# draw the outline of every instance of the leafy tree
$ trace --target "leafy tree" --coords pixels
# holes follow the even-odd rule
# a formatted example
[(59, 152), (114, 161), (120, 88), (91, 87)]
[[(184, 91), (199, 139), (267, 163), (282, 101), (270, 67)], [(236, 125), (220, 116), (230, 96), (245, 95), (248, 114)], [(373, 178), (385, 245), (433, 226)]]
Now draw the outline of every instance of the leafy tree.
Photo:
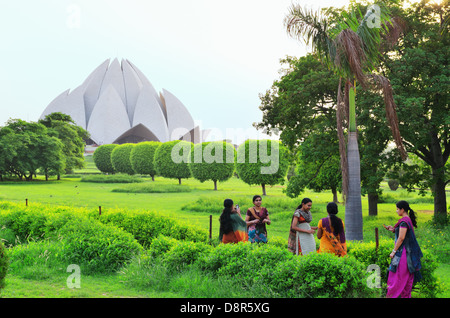
[(49, 129), (49, 134), (56, 137), (62, 141), (63, 145), (63, 153), (65, 157), (65, 165), (66, 173), (70, 173), (76, 168), (80, 169), (84, 167), (85, 162), (84, 157), (84, 150), (85, 144), (84, 139), (89, 138), (89, 133), (81, 127), (76, 125), (70, 116), (59, 112), (55, 112), (46, 116), (41, 120), (38, 121)]
[(113, 167), (115, 171), (121, 173), (125, 173), (131, 175), (136, 174), (132, 167), (130, 157), (131, 152), (135, 145), (131, 143), (126, 143), (116, 146), (111, 153), (111, 162)]
[(157, 149), (155, 153), (154, 164), (158, 175), (168, 178), (173, 178), (178, 179), (181, 185), (181, 178), (189, 178), (192, 176), (189, 167), (190, 157), (190, 153), (193, 148), (193, 143), (185, 141), (176, 140), (163, 143)]
[(108, 144), (104, 145), (98, 146), (93, 155), (94, 162), (96, 166), (101, 172), (106, 173), (111, 173), (111, 174), (115, 173), (115, 171), (111, 161), (111, 154), (114, 149), (119, 145), (115, 144)]
[(135, 145), (131, 152), (130, 157), (131, 164), (134, 171), (139, 174), (147, 174), (151, 176), (153, 181), (156, 174), (156, 169), (154, 166), (154, 155), (157, 149), (161, 144), (161, 142), (151, 141), (142, 142)]
[(194, 145), (193, 151), (191, 153), (191, 160), (189, 166), (193, 177), (202, 182), (209, 180), (214, 181), (214, 190), (217, 190), (217, 181), (223, 182), (231, 178), (235, 169), (234, 159), (236, 151), (233, 145), (220, 141), (216, 141), (214, 142), (206, 142)]
[(63, 145), (60, 140), (54, 137), (48, 135), (48, 130), (44, 125), (32, 122), (28, 122), (18, 119), (10, 119), (5, 126), (0, 129), (0, 173), (7, 175), (16, 175), (22, 181), (24, 177), (28, 181), (32, 180), (34, 175), (40, 170), (45, 171), (47, 179), (49, 174), (60, 173), (64, 167), (64, 158), (61, 150)]
[[(341, 92), (341, 81), (338, 88), (338, 121), (342, 122), (341, 116), (344, 105), (348, 105), (348, 139), (347, 154), (343, 151), (344, 147), (340, 146), (343, 177), (343, 190), (346, 195), (346, 231), (348, 240), (362, 240), (362, 214), (361, 191), (360, 162), (357, 138), (355, 97), (356, 93), (356, 82), (365, 88), (371, 79), (381, 86), (385, 96), (387, 115), (394, 138), (403, 157), (406, 158), (406, 153), (404, 149), (398, 129), (398, 122), (395, 111), (395, 105), (392, 98), (389, 82), (385, 77), (379, 75), (369, 76), (377, 66), (382, 55), (380, 51), (380, 45), (382, 37), (393, 23), (389, 22), (388, 10), (383, 3), (377, 3), (378, 12), (376, 17), (381, 27), (374, 27), (372, 20), (374, 11), (366, 9), (367, 14), (363, 15), (360, 7), (351, 7), (349, 12), (343, 11), (337, 16), (330, 10), (324, 16), (317, 13), (307, 12), (297, 5), (292, 5), (288, 14), (285, 19), (285, 25), (288, 32), (292, 37), (305, 40), (306, 44), (312, 43), (314, 51), (320, 59), (344, 81), (344, 94)], [(340, 142), (343, 143), (344, 137), (342, 126), (338, 124), (338, 134)]]
[[(333, 124), (323, 123), (321, 125), (316, 123), (317, 130), (317, 134), (310, 135), (299, 147), (298, 165), (296, 169), (296, 175), (291, 178), (285, 191), (289, 197), (296, 197), (302, 193), (306, 187), (315, 191), (331, 190), (333, 194), (333, 202), (338, 202), (337, 192), (341, 189), (341, 183), (342, 183), (340, 170), (338, 142), (336, 134), (333, 128)], [(322, 119), (326, 118), (322, 115)]]
[(412, 161), (404, 163), (393, 170), (406, 172), (399, 177), (401, 185), (411, 190), (417, 186), (421, 189), (431, 188), (434, 198), (434, 217), (445, 221), (447, 217), (447, 203), (445, 187), (450, 181), (448, 173), (448, 160), (450, 153), (450, 111), (448, 96), (450, 84), (449, 75), (449, 62), (450, 50), (449, 31), (449, 2), (445, 1), (440, 4), (434, 4), (428, 1), (422, 1), (397, 10), (405, 26), (405, 31), (401, 40), (384, 59), (385, 71), (393, 86), (395, 101), (398, 106), (398, 115), (400, 119), (399, 127), (408, 152), (421, 159), (423, 163)]
[(288, 156), (289, 156), (288, 150), (281, 142), (273, 140), (247, 140), (238, 147), (235, 164), (238, 175), (244, 182), (250, 185), (255, 184), (261, 184), (263, 195), (266, 195), (266, 185), (270, 185), (283, 184), (285, 180), (286, 175), (289, 164)]

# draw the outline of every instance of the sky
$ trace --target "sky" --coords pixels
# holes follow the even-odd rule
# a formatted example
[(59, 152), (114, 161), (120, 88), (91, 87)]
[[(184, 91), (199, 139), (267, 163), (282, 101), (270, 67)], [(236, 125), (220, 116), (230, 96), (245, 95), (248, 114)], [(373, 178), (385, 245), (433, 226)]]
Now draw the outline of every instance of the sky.
[(1, 45), (0, 82), (1, 97), (0, 108), (0, 127), (10, 118), (18, 118), (28, 121), (37, 121), (46, 107), (54, 98), (67, 89), (73, 90), (82, 83), (93, 70), (107, 59), (128, 59), (144, 73), (159, 93), (163, 88), (171, 92), (187, 107), (195, 121), (203, 129), (211, 129), (209, 140), (230, 139), (237, 144), (248, 138), (260, 138), (268, 137), (251, 126), (262, 119), (259, 95), (266, 92), (279, 77), (280, 59), (286, 56), (303, 56), (312, 50), (305, 44), (289, 37), (282, 23), (292, 3), (311, 9), (330, 6), (341, 7), (348, 4), (349, 0), (226, 0), (54, 0), (16, 0), (3, 2), (0, 14)]

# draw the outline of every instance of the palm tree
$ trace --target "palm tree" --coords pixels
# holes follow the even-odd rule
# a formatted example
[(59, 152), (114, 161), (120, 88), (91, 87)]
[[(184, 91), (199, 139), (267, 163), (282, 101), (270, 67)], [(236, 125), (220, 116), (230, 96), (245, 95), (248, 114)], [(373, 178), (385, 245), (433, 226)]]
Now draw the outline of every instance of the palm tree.
[[(307, 45), (312, 44), (312, 49), (323, 62), (340, 76), (338, 91), (337, 116), (343, 186), (343, 193), (346, 204), (345, 212), (346, 236), (347, 240), (363, 240), (360, 168), (360, 160), (357, 140), (356, 109), (355, 99), (357, 83), (364, 89), (374, 85), (383, 91), (387, 118), (397, 147), (403, 159), (408, 158), (398, 129), (398, 122), (392, 90), (388, 79), (380, 75), (373, 74), (381, 58), (380, 44), (386, 39), (393, 41), (398, 40), (393, 34), (399, 34), (397, 21), (388, 16), (388, 9), (380, 3), (368, 8), (366, 15), (362, 14), (359, 8), (351, 7), (348, 14), (344, 10), (337, 19), (333, 17), (334, 12), (329, 9), (322, 13), (305, 10), (297, 5), (292, 5), (284, 22), (289, 35), (300, 40), (304, 40)], [(347, 153), (345, 149), (345, 143), (343, 127), (344, 117), (348, 124)], [(342, 91), (342, 81), (344, 87)]]

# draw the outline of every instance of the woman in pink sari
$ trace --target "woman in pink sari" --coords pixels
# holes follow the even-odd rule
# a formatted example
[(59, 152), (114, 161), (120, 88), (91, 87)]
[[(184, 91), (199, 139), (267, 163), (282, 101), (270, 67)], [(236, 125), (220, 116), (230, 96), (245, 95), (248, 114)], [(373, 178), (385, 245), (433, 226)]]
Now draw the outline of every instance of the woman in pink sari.
[(406, 201), (400, 201), (396, 203), (397, 209), (397, 213), (400, 219), (395, 226), (389, 226), (383, 225), (386, 229), (395, 233), (395, 245), (393, 250), (390, 255), (391, 261), (389, 268), (389, 272), (387, 284), (387, 293), (386, 297), (391, 298), (411, 298), (411, 292), (414, 283), (420, 281), (421, 277), (419, 270), (421, 269), (420, 259), (423, 255), (417, 242), (413, 228), (417, 226), (416, 217), (414, 212)]

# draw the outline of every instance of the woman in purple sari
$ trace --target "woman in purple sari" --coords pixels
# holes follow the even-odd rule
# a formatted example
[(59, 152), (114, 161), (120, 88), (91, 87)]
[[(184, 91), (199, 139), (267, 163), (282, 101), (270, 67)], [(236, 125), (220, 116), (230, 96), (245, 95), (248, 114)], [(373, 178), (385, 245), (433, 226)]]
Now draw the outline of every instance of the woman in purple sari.
[(389, 272), (387, 284), (387, 293), (386, 297), (391, 298), (411, 298), (411, 293), (413, 284), (421, 280), (420, 268), (421, 270), (421, 264), (420, 260), (423, 255), (415, 237), (414, 229), (417, 225), (415, 212), (411, 209), (406, 201), (400, 201), (396, 203), (397, 209), (397, 213), (400, 218), (398, 222), (393, 226), (389, 226), (383, 225), (386, 229), (395, 233), (395, 245), (393, 250), (390, 255), (391, 261), (389, 268)]

